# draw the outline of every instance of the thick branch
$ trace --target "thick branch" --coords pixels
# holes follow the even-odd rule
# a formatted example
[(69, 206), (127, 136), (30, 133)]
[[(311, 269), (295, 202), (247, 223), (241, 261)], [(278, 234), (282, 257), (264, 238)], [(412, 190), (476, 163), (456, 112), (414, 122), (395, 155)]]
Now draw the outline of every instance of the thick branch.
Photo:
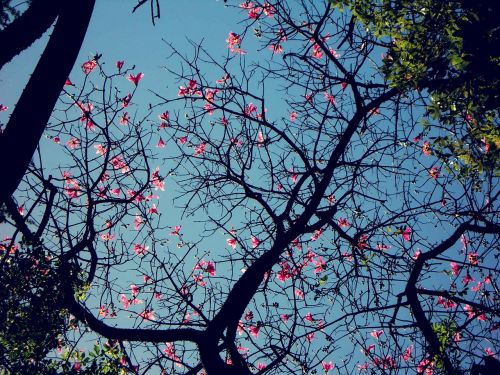
[(86, 32), (92, 12), (95, 0), (76, 0), (64, 4), (49, 42), (15, 108), (4, 132), (0, 138), (0, 158), (3, 162), (0, 166), (0, 175), (4, 177), (0, 185), (0, 204), (13, 194), (21, 181), (27, 169), (55, 105), (61, 90), (75, 62)]
[(16, 19), (3, 30), (0, 33), (0, 44), (2, 47), (0, 51), (0, 69), (14, 57), (26, 49), (39, 38), (40, 38), (47, 29), (52, 25), (56, 18), (60, 9), (60, 0), (53, 1), (33, 0), (31, 5), (20, 17)]

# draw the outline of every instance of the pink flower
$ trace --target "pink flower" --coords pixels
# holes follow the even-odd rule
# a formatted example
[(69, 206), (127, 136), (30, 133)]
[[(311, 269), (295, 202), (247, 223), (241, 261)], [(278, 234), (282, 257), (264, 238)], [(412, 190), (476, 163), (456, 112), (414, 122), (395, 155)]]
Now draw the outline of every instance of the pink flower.
[(260, 327), (258, 326), (250, 326), (249, 329), (249, 333), (250, 331), (251, 335), (257, 338), (258, 338)]
[(181, 229), (182, 226), (180, 225), (178, 225), (173, 228), (173, 229), (170, 233), (170, 235), (178, 236), (180, 235), (179, 233)]
[(119, 71), (120, 72), (123, 67), (124, 63), (124, 61), (117, 61), (116, 64), (116, 66)]
[(344, 90), (347, 88), (348, 84), (345, 82), (341, 82), (341, 89)]
[(89, 74), (97, 65), (97, 63), (95, 59), (84, 62), (81, 67), (84, 73), (85, 74)]
[(461, 268), (459, 265), (454, 262), (450, 262), (450, 266), (452, 270), (452, 272), (454, 276), (458, 276), (460, 272)]
[(226, 38), (227, 45), (230, 51), (234, 53), (245, 54), (246, 52), (242, 50), (241, 50), (240, 46), (241, 48), (242, 39), (240, 35), (233, 32), (229, 32), (227, 40)]
[(306, 313), (306, 314), (304, 319), (309, 322), (313, 322), (314, 320), (314, 319), (311, 313), (310, 312)]
[(320, 255), (317, 259), (318, 260), (313, 260), (313, 263), (315, 267), (314, 273), (316, 274), (319, 273), (324, 272), (326, 264), (326, 263)]
[(378, 340), (380, 337), (380, 336), (384, 334), (384, 331), (382, 330), (373, 330), (370, 334), (372, 337)]
[(496, 358), (496, 355), (495, 354), (490, 347), (486, 347), (488, 348), (485, 348), (485, 351), (486, 355), (491, 357)]
[(342, 227), (346, 228), (350, 226), (350, 224), (347, 220), (346, 218), (339, 218), (337, 222), (340, 227)]
[(434, 166), (428, 172), (430, 177), (435, 180), (439, 177), (440, 173), (438, 167)]
[(159, 141), (157, 143), (156, 147), (159, 148), (163, 148), (165, 147), (165, 143), (163, 139), (160, 137)]
[(122, 116), (121, 116), (119, 120), (120, 124), (124, 125), (128, 125), (130, 117), (129, 116), (128, 112), (124, 112)]
[(324, 361), (322, 361), (322, 366), (326, 374), (328, 375), (328, 372), (334, 368), (335, 367), (333, 363), (330, 360), (328, 363)]
[(198, 285), (202, 287), (205, 287), (207, 282), (203, 281), (203, 275), (201, 274), (197, 274), (199, 275), (193, 275), (193, 278)]
[(416, 261), (419, 257), (421, 255), (421, 251), (422, 250), (418, 249), (417, 250), (412, 257), (412, 259)]
[[(64, 86), (74, 86), (74, 85), (70, 79), (68, 78), (67, 78), (64, 84)], [(0, 106), (1, 108), (1, 104)]]
[(206, 148), (206, 144), (202, 142), (199, 145), (195, 147), (194, 152), (194, 156), (198, 156), (203, 154), (205, 152)]
[(406, 241), (410, 241), (412, 230), (410, 227), (408, 227), (403, 231), (402, 235), (404, 240)]
[(66, 143), (67, 147), (71, 149), (75, 149), (79, 147), (80, 146), (80, 142), (77, 138), (73, 137), (67, 142)]
[(469, 273), (467, 273), (462, 280), (463, 284), (466, 285), (470, 282), (474, 281), (476, 280), (472, 277), (471, 277)]
[(478, 263), (478, 257), (477, 259), (478, 254), (476, 253), (469, 253), (468, 255), (468, 259), (471, 264), (473, 265), (477, 265)]
[(139, 314), (139, 316), (146, 320), (156, 320), (155, 315), (153, 310), (145, 310), (145, 311)]
[(336, 106), (336, 104), (335, 97), (332, 95), (326, 92), (324, 92), (324, 96), (328, 103), (332, 105), (332, 106)]
[(294, 292), (296, 296), (300, 299), (304, 299), (304, 292), (301, 290), (296, 288)]
[(257, 112), (257, 106), (251, 102), (245, 107), (244, 112), (247, 116), (251, 116), (255, 113)]
[(169, 111), (167, 111), (163, 112), (163, 113), (159, 115), (159, 118), (160, 120), (168, 122), (169, 120)]
[(130, 304), (130, 303), (125, 294), (121, 294), (120, 297), (120, 299), (124, 308), (124, 309), (128, 309), (128, 308)]
[(183, 137), (178, 138), (179, 143), (182, 145), (186, 144), (188, 138), (187, 136), (183, 136)]
[(306, 335), (306, 339), (310, 344), (314, 339), (314, 334), (315, 336), (314, 332), (312, 332)]
[(362, 348), (360, 351), (366, 356), (367, 356), (375, 349), (376, 345), (375, 344), (371, 344), (365, 349)]
[(411, 358), (412, 357), (413, 345), (410, 345), (405, 351), (402, 357), (405, 362), (408, 362)]
[(251, 238), (252, 248), (255, 248), (259, 246), (260, 242), (260, 241), (257, 237), (253, 236)]
[(130, 285), (131, 293), (134, 298), (137, 297), (138, 294), (140, 290), (138, 286), (134, 284), (132, 284)]
[(138, 215), (136, 215), (134, 221), (134, 228), (135, 230), (139, 230), (140, 226), (143, 222), (143, 219)]
[(321, 59), (323, 56), (323, 51), (321, 50), (321, 46), (316, 43), (313, 46), (312, 51), (312, 55), (314, 58)]
[(134, 251), (136, 254), (137, 255), (144, 255), (148, 252), (149, 248), (150, 247), (145, 245), (139, 244), (135, 244), (134, 247)]
[(429, 156), (431, 153), (430, 145), (428, 141), (424, 142), (422, 149), (422, 151), (425, 156)]
[(237, 240), (233, 238), (231, 238), (226, 240), (227, 244), (233, 248), (234, 249), (236, 248), (237, 244)]
[(316, 229), (311, 237), (311, 240), (314, 241), (318, 240), (321, 236), (323, 232), (323, 229), (318, 229), (317, 231)]
[(124, 97), (122, 101), (122, 106), (125, 107), (123, 108), (128, 107), (128, 106), (132, 98), (132, 96), (130, 93), (125, 97)]
[(259, 130), (257, 137), (257, 145), (260, 147), (265, 143), (265, 139), (263, 133), (260, 131)]
[(130, 74), (127, 78), (127, 80), (128, 80), (136, 86), (138, 85), (139, 81), (143, 78), (144, 74), (143, 73), (139, 73), (135, 75)]
[(114, 169), (120, 169), (122, 173), (127, 173), (130, 169), (123, 160), (123, 156), (119, 155), (110, 160), (110, 162), (112, 165)]
[(103, 156), (106, 153), (107, 149), (101, 144), (96, 144), (98, 145), (94, 145), (94, 147), (96, 150), (96, 154), (99, 155)]
[(287, 314), (281, 314), (280, 317), (283, 322), (286, 323), (289, 321), (290, 316)]
[(297, 118), (297, 112), (293, 111), (290, 114), (290, 121), (295, 122)]
[(158, 210), (156, 206), (156, 204), (151, 204), (153, 205), (149, 208), (148, 213), (153, 214), (158, 214)]
[(417, 373), (420, 374), (425, 372), (426, 375), (432, 375), (433, 373), (433, 362), (432, 362), (428, 359), (423, 359), (425, 360), (420, 361), (417, 367)]

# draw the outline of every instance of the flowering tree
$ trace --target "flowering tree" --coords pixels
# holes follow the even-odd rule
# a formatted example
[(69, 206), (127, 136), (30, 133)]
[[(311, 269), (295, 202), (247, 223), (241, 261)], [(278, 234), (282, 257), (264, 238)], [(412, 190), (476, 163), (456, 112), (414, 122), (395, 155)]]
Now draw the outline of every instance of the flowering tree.
[[(434, 156), (428, 138), (440, 133), (440, 127), (423, 129), (419, 123), (426, 97), (420, 92), (402, 92), (389, 86), (379, 71), (385, 57), (375, 39), (345, 13), (312, 1), (244, 2), (235, 8), (245, 18), (240, 30), (228, 31), (226, 59), (214, 59), (201, 45), (193, 44), (192, 58), (171, 46), (171, 62), (180, 63), (180, 69), (171, 71), (179, 81), (178, 91), (156, 94), (157, 104), (141, 112), (134, 98), (144, 76), (121, 61), (109, 69), (98, 60), (84, 62), (82, 83), (68, 81), (46, 134), (66, 155), (61, 164), (51, 165), (39, 156), (13, 200), (7, 202), (7, 220), (15, 230), (2, 246), (4, 267), (11, 267), (17, 257), (25, 258), (36, 274), (57, 275), (57, 307), (71, 314), (61, 326), (53, 355), (69, 372), (95, 368), (146, 373), (153, 368), (164, 373), (251, 374), (355, 373), (362, 370), (378, 373), (454, 373), (494, 365), (498, 352), (498, 184), (488, 171), (475, 180), (463, 180), (452, 162), (444, 164)], [(109, 341), (85, 355), (78, 344), (87, 337), (103, 337)], [(172, 217), (164, 197), (171, 197), (183, 216)]]

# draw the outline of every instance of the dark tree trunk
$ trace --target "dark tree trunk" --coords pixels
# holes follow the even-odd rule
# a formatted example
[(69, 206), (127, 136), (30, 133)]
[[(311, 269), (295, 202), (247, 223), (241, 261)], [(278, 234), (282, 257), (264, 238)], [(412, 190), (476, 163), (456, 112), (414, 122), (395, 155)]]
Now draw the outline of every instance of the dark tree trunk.
[(27, 169), (55, 105), (62, 88), (76, 60), (90, 20), (95, 0), (75, 0), (70, 2), (65, 2), (62, 6), (54, 30), (46, 47), (38, 63), (13, 112), (4, 132), (0, 137), (0, 174), (2, 182), (0, 186), (0, 205), (13, 194), (21, 181)]

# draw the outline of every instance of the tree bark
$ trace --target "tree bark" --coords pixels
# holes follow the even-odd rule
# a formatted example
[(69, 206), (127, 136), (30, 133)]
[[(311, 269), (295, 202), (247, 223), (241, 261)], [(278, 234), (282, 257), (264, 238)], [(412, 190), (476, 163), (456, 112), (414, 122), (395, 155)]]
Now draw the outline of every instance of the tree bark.
[(50, 2), (42, 0), (33, 0), (31, 5), (20, 17), (16, 19), (3, 30), (0, 33), (0, 44), (2, 47), (0, 51), (0, 69), (13, 58), (27, 48), (39, 38), (43, 35), (43, 34), (54, 22), (61, 8), (61, 1), (58, 0)]
[(4, 203), (6, 199), (12, 195), (20, 183), (27, 169), (59, 96), (61, 90), (76, 60), (89, 24), (95, 0), (76, 0), (69, 2), (65, 2), (62, 6), (52, 35), (38, 63), (13, 112), (4, 132), (0, 137), (0, 174), (2, 181), (0, 185), (0, 205)]

